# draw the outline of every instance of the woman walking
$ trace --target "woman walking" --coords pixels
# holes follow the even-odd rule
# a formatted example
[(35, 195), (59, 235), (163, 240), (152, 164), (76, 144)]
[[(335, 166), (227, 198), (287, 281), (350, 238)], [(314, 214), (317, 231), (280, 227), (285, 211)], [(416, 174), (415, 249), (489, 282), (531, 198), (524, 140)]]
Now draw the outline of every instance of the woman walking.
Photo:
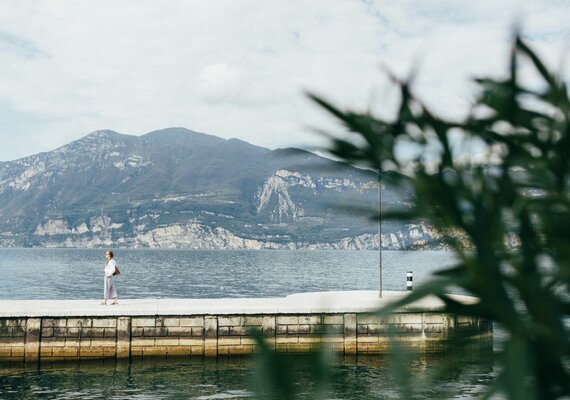
[(117, 294), (114, 280), (113, 276), (115, 273), (116, 267), (116, 263), (113, 258), (114, 256), (112, 251), (106, 251), (105, 255), (106, 261), (104, 268), (105, 273), (104, 282), (104, 299), (101, 305), (106, 305), (108, 300), (108, 299), (112, 298), (113, 300), (112, 304), (118, 304)]

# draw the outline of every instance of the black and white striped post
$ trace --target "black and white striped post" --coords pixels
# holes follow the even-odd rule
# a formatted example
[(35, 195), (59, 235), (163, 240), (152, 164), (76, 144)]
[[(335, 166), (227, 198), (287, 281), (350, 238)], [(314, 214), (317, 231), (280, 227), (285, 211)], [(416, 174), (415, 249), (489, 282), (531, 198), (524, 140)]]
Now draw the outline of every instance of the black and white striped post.
[(412, 291), (413, 289), (413, 272), (408, 270), (407, 275), (406, 290), (408, 291)]

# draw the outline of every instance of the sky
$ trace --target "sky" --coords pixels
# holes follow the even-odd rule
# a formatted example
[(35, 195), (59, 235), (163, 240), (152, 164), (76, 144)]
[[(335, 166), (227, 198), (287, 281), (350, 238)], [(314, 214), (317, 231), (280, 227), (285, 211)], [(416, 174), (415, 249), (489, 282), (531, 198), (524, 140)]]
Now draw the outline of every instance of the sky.
[(315, 93), (342, 107), (370, 111), (382, 117), (392, 114), (397, 100), (396, 90), (387, 77), (386, 70), (404, 79), (415, 71), (414, 90), (432, 109), (449, 118), (462, 118), (475, 95), (472, 77), (505, 75), (514, 24), (519, 25), (528, 41), (553, 69), (567, 76), (570, 69), (570, 0), (178, 0), (66, 0), (20, 1), (0, 0), (0, 162), (54, 149), (97, 130), (108, 129), (137, 136), (166, 127), (181, 127), (225, 138), (237, 138), (267, 148), (297, 147), (316, 149), (324, 143), (314, 130), (341, 131), (335, 120), (307, 99), (306, 92)]

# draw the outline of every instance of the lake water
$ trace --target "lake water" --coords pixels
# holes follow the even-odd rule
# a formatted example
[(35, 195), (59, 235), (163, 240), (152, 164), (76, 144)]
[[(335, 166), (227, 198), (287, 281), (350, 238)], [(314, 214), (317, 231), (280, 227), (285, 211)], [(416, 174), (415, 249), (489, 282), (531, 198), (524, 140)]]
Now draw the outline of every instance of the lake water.
[[(213, 399), (253, 398), (256, 386), (254, 374), (256, 359), (234, 357), (213, 359), (149, 359), (118, 362), (112, 360), (88, 361), (73, 363), (52, 363), (33, 368), (0, 366), (0, 398), (8, 400), (35, 399)], [(341, 357), (334, 359), (330, 373), (326, 399), (441, 399), (445, 398), (468, 399), (481, 395), (494, 377), (493, 363), (488, 356), (479, 352), (471, 352), (461, 355), (412, 357), (406, 364), (404, 376), (410, 379), (413, 397), (404, 391), (404, 386), (396, 373), (400, 364), (387, 356)], [(298, 355), (293, 358), (291, 375), (294, 381), (293, 390), (296, 394), (295, 399), (316, 399), (315, 377), (310, 356)]]
[[(244, 251), (148, 250), (115, 250), (115, 258), (122, 273), (117, 281), (119, 298), (210, 298), (233, 297), (267, 297), (284, 296), (294, 293), (337, 290), (377, 290), (379, 286), (379, 255), (376, 251)], [(102, 297), (104, 249), (0, 249), (0, 299), (92, 299)], [(425, 281), (431, 273), (453, 262), (452, 253), (439, 251), (407, 252), (383, 251), (383, 286), (385, 290), (406, 290), (406, 271), (414, 271), (414, 286)]]
[[(322, 251), (201, 251), (179, 250), (116, 250), (115, 255), (122, 272), (117, 282), (120, 298), (206, 298), (229, 297), (271, 297), (303, 292), (338, 290), (378, 290), (378, 252)], [(0, 365), (0, 399), (189, 399), (215, 399), (252, 398), (255, 387), (253, 376), (255, 359), (238, 357), (211, 359), (151, 359), (127, 361), (106, 361), (43, 364), (39, 366)], [(342, 399), (389, 399), (410, 397), (394, 373), (403, 364), (406, 372), (402, 376), (411, 377), (412, 390), (416, 398), (472, 398), (483, 392), (495, 375), (490, 353), (477, 350), (437, 356), (416, 355), (401, 364), (389, 357), (381, 356), (338, 357), (333, 360), (327, 398)], [(104, 249), (0, 249), (0, 299), (96, 299), (102, 296)], [(414, 286), (420, 285), (433, 272), (454, 262), (449, 252), (407, 252), (383, 251), (383, 281), (385, 290), (406, 290), (406, 271), (414, 271)], [(293, 375), (298, 398), (311, 399), (315, 397), (314, 377), (311, 373), (311, 356), (293, 356)]]

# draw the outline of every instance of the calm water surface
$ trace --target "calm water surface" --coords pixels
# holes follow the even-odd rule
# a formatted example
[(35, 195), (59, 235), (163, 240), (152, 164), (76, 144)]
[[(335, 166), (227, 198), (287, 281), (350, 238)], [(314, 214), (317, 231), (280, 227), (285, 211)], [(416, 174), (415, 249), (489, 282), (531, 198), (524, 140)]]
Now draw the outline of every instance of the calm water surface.
[[(205, 251), (183, 250), (115, 250), (115, 258), (122, 272), (117, 283), (119, 298), (209, 298), (232, 297), (264, 297), (285, 296), (293, 293), (336, 290), (377, 290), (379, 286), (379, 253), (374, 251)], [(104, 249), (0, 249), (0, 299), (93, 299), (102, 297)], [(383, 253), (383, 285), (385, 290), (405, 290), (407, 270), (414, 271), (414, 286), (426, 280), (430, 273), (452, 263), (451, 253), (438, 251), (410, 252), (388, 251)]]
[[(131, 362), (97, 361), (70, 363), (53, 363), (34, 368), (0, 366), (0, 399), (13, 399), (216, 399), (253, 398), (256, 388), (254, 379), (255, 359), (235, 357), (212, 359), (155, 359), (135, 360)], [(494, 373), (492, 364), (485, 354), (474, 352), (448, 357), (435, 356), (411, 358), (405, 365), (405, 373), (400, 377), (395, 375), (399, 364), (387, 357), (340, 357), (333, 362), (325, 399), (409, 399), (410, 394), (403, 390), (402, 377), (409, 380), (413, 398), (441, 399), (445, 398), (468, 399), (481, 395), (489, 384)], [(295, 383), (293, 389), (299, 399), (312, 399), (316, 398), (315, 377), (308, 356), (299, 355), (294, 357), (290, 373)]]
[[(193, 298), (286, 296), (291, 293), (336, 290), (378, 290), (378, 267), (379, 257), (377, 252), (324, 251), (201, 251), (179, 250), (116, 250), (115, 255), (122, 272), (117, 282), (120, 298)], [(148, 359), (129, 362), (112, 360), (89, 362), (43, 364), (39, 366), (0, 365), (0, 399), (215, 399), (252, 398), (256, 386), (252, 383), (255, 360), (248, 358), (194, 359)], [(0, 249), (0, 299), (98, 299), (102, 294), (104, 250), (82, 249)], [(488, 353), (477, 350), (445, 356), (416, 356), (402, 364), (411, 382), (414, 398), (474, 398), (484, 390), (494, 376), (493, 366)], [(399, 365), (389, 357), (338, 357), (333, 363), (327, 399), (389, 399), (410, 397), (394, 373)], [(451, 255), (445, 252), (394, 252), (383, 252), (383, 281), (385, 290), (405, 290), (407, 270), (414, 271), (414, 286), (426, 280), (430, 273), (453, 263)], [(293, 373), (298, 398), (311, 399), (315, 397), (314, 378), (308, 356), (295, 356)]]

